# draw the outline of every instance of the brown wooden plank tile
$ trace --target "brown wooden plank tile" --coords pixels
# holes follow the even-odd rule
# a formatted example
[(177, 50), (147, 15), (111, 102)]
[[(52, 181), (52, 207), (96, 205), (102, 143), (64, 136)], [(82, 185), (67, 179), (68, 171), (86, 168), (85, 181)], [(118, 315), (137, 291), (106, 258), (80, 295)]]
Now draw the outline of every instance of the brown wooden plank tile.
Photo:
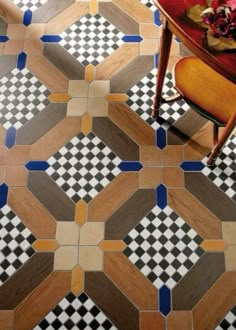
[(94, 117), (93, 120), (93, 131), (106, 145), (110, 147), (112, 151), (116, 153), (122, 160), (135, 161), (139, 160), (139, 148), (136, 143), (132, 140), (118, 127), (108, 118), (102, 117)]
[(23, 17), (23, 11), (17, 6), (10, 1), (2, 1), (0, 11), (0, 16), (6, 21), (9, 23), (22, 23)]
[[(30, 158), (33, 160), (46, 160), (56, 152), (69, 141), (73, 137), (80, 132), (81, 123), (81, 119), (77, 117), (67, 117), (62, 120), (55, 126), (45, 134), (36, 142), (32, 145)], [(60, 133), (63, 132), (63, 134)]]
[(0, 328), (3, 330), (10, 330), (12, 329), (13, 319), (13, 313), (15, 312), (11, 311), (0, 311)]
[(162, 330), (166, 329), (165, 326), (165, 320), (163, 316), (158, 312), (146, 311), (141, 311), (140, 316), (140, 330)]
[(158, 291), (153, 285), (139, 270), (136, 266), (134, 266), (122, 252), (106, 252), (104, 256), (104, 271), (109, 278), (118, 286), (127, 297), (138, 309), (147, 310), (157, 310), (158, 306)]
[(215, 329), (215, 328), (229, 311), (236, 302), (236, 272), (227, 272), (222, 275), (215, 284), (215, 285), (211, 287), (205, 295), (193, 310), (193, 324), (194, 330), (211, 329)]
[(119, 7), (126, 12), (138, 22), (141, 23), (152, 23), (153, 21), (153, 16), (151, 11), (145, 6), (139, 2), (137, 2), (134, 0), (114, 0), (113, 2)]
[(106, 221), (108, 217), (129, 198), (138, 188), (138, 173), (121, 173), (104, 189), (89, 203), (88, 214), (88, 221), (97, 221), (99, 222)]
[(5, 310), (9, 310), (13, 309), (29, 295), (52, 271), (53, 267), (53, 253), (37, 253), (29, 259), (24, 265), (5, 282), (5, 284), (0, 287), (0, 309)]
[(76, 2), (72, 4), (61, 12), (48, 22), (45, 28), (45, 34), (60, 34), (64, 31), (76, 21), (78, 20), (88, 12), (88, 3), (87, 1), (85, 2)]
[(0, 57), (0, 78), (1, 78), (6, 75), (9, 71), (13, 70), (16, 66), (17, 60), (17, 56), (13, 55), (5, 55)]
[(28, 188), (34, 195), (49, 211), (58, 221), (74, 221), (75, 213), (75, 205), (73, 202), (58, 186), (45, 172), (40, 172), (34, 171), (36, 172), (30, 172), (28, 178)]
[(139, 33), (139, 25), (132, 17), (127, 14), (122, 10), (118, 6), (111, 2), (105, 3), (100, 1), (99, 6), (99, 13), (115, 26), (116, 26), (116, 28), (122, 32), (127, 35), (138, 35)]
[(109, 118), (114, 121), (115, 124), (119, 127), (132, 139), (139, 145), (155, 145), (155, 131), (135, 113), (131, 110), (124, 104), (114, 103), (109, 104)]
[(95, 303), (105, 314), (114, 324), (118, 329), (133, 330), (139, 330), (139, 314), (137, 309), (133, 305), (117, 287), (109, 279), (104, 273), (100, 272), (86, 272), (85, 277), (85, 291), (88, 295)]
[(27, 61), (26, 65), (27, 67), (31, 72), (33, 74), (46, 85), (48, 89), (52, 92), (56, 93), (63, 92), (67, 92), (68, 90), (68, 86), (69, 82), (67, 78), (54, 66), (44, 57), (39, 55), (28, 55), (27, 57)]
[(106, 80), (110, 79), (114, 76), (123, 68), (127, 65), (137, 57), (139, 53), (139, 48), (138, 44), (131, 44), (125, 43), (114, 52), (108, 57), (106, 59), (96, 66), (96, 79), (99, 80)]
[(28, 145), (32, 144), (38, 140), (42, 136), (46, 133), (66, 116), (66, 109), (67, 105), (65, 103), (57, 104), (51, 104), (48, 105), (46, 109), (38, 113), (33, 119), (29, 121), (17, 131), (16, 143), (19, 144)]
[(196, 230), (201, 237), (205, 239), (218, 239), (222, 238), (221, 223), (219, 219), (213, 214), (200, 202), (190, 193), (185, 189), (168, 189), (168, 196), (169, 206), (177, 212), (192, 228)]
[(74, 0), (53, 0), (46, 3), (38, 9), (33, 14), (32, 23), (45, 23), (49, 22), (52, 18), (56, 16), (60, 13), (66, 8), (74, 3)]
[(236, 221), (236, 203), (231, 199), (222, 191), (211, 181), (205, 176), (201, 173), (196, 173), (193, 172), (189, 173), (185, 173), (185, 186), (187, 190), (188, 190), (201, 202), (214, 214), (222, 221)]
[(167, 318), (167, 325), (166, 329), (171, 330), (183, 329), (186, 330), (192, 330), (192, 313), (188, 311), (174, 311), (170, 313)]
[(9, 191), (8, 198), (8, 204), (16, 214), (29, 229), (35, 237), (40, 238), (48, 239), (55, 238), (56, 230), (56, 223), (55, 219), (48, 211), (31, 193), (27, 188), (23, 187), (11, 187)]
[[(114, 93), (124, 93), (126, 92), (132, 87), (148, 73), (153, 69), (154, 65), (154, 61), (153, 56), (149, 55), (144, 55), (146, 56), (140, 56), (136, 57), (133, 61), (128, 64), (115, 75), (110, 79), (111, 83), (111, 92)], [(125, 81), (124, 77), (126, 77)], [(139, 70), (136, 69), (139, 68)]]
[(224, 260), (224, 253), (205, 253), (195, 265), (172, 290), (173, 306), (173, 310), (191, 310), (224, 272), (225, 271)]
[[(56, 304), (70, 291), (71, 279), (71, 272), (63, 271), (65, 272), (54, 272), (47, 277), (20, 305), (16, 308), (14, 316), (14, 330), (33, 329), (44, 317), (49, 311), (53, 309)], [(32, 305), (34, 310), (32, 313)]]
[(133, 194), (110, 218), (106, 221), (105, 228), (105, 239), (109, 240), (113, 239), (117, 240), (122, 239), (127, 235), (130, 230), (136, 226), (149, 211), (154, 207), (156, 203), (155, 196), (155, 189), (140, 189)]
[(62, 47), (58, 44), (45, 44), (43, 53), (46, 58), (65, 76), (69, 79), (72, 80), (80, 80), (84, 79), (85, 73), (85, 68), (72, 56)]

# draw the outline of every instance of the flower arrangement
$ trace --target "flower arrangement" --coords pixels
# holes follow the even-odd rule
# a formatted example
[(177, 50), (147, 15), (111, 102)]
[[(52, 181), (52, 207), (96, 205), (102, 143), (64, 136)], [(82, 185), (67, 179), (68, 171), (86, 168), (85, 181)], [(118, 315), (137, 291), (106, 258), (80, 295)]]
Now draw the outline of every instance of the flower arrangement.
[(206, 37), (207, 43), (209, 47), (219, 51), (227, 49), (236, 49), (236, 0), (208, 0), (206, 5), (201, 5), (197, 4), (187, 9), (186, 13), (189, 18), (193, 21), (197, 23), (202, 27), (206, 29)]

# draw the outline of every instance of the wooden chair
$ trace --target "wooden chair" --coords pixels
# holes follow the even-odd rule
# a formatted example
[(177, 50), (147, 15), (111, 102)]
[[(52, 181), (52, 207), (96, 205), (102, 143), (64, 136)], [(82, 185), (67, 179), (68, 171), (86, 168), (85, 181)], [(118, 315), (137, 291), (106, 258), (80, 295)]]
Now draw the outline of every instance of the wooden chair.
[[(174, 77), (175, 87), (179, 94), (176, 94), (174, 100), (175, 100), (181, 97), (189, 104), (191, 108), (195, 110), (200, 114), (214, 123), (213, 130), (214, 128), (214, 144), (207, 162), (207, 166), (213, 166), (222, 148), (236, 125), (236, 85), (223, 77), (195, 56), (190, 56), (188, 57), (184, 57), (177, 62), (174, 68)], [(219, 127), (225, 127), (220, 137), (219, 136)], [(171, 102), (173, 101), (173, 97), (172, 97), (165, 101)]]

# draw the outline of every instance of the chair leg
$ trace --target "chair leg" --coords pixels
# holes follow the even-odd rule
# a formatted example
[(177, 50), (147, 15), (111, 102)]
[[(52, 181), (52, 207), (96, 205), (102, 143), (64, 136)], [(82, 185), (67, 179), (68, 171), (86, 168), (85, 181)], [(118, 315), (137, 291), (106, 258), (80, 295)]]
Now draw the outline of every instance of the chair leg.
[[(232, 132), (236, 124), (236, 113), (234, 113), (231, 117), (226, 126), (222, 135), (217, 141), (212, 150), (207, 162), (207, 165), (210, 167), (214, 166), (216, 159), (218, 156), (223, 146)], [(215, 127), (214, 129), (214, 136), (215, 134)], [(214, 138), (215, 140), (215, 137)]]
[(213, 123), (214, 127), (213, 125), (213, 142), (215, 146), (218, 142), (219, 128), (219, 126), (215, 123)]

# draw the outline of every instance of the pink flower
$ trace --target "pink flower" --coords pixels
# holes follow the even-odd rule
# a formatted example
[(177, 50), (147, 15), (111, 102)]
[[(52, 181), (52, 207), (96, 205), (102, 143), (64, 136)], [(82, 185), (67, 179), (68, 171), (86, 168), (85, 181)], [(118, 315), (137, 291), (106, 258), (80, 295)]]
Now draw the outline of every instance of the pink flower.
[(233, 12), (236, 8), (236, 0), (226, 0), (226, 5), (230, 7)]

